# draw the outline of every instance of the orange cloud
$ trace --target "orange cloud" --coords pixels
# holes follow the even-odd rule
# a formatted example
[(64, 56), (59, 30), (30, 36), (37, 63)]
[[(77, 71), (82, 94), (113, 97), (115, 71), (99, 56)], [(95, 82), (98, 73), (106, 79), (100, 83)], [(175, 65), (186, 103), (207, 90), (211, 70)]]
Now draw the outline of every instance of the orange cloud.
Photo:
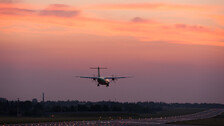
[(9, 4), (21, 2), (21, 0), (0, 0), (0, 3), (4, 3)]
[(212, 14), (214, 15), (209, 15), (210, 18), (219, 25), (224, 26), (224, 15), (218, 14)]
[(41, 10), (39, 9), (19, 8), (19, 9), (15, 6), (6, 8), (0, 6), (0, 15), (1, 19), (0, 24), (2, 32), (6, 32), (11, 34), (16, 32), (37, 33), (44, 33), (56, 35), (61, 33), (66, 34), (91, 34), (101, 36), (126, 36), (133, 37), (139, 40), (143, 41), (154, 42), (158, 41), (174, 43), (187, 44), (203, 45), (224, 46), (223, 39), (224, 41), (224, 31), (223, 29), (205, 26), (199, 25), (192, 25), (175, 22), (171, 23), (160, 22), (139, 17), (135, 17), (129, 21), (110, 20), (102, 19), (95, 17), (88, 17), (79, 12), (85, 10), (76, 10), (75, 8), (60, 4), (56, 4), (48, 6), (47, 8)]
[(139, 17), (135, 17), (130, 21), (137, 23), (156, 23), (156, 22), (152, 20), (146, 19)]
[(51, 5), (45, 9), (40, 11), (39, 14), (39, 15), (46, 16), (51, 16), (66, 17), (72, 17), (76, 16), (81, 12), (77, 10), (74, 10), (67, 5), (61, 4), (53, 4)]
[[(84, 9), (91, 10), (96, 10), (100, 11), (108, 10), (106, 11), (114, 10), (122, 12), (123, 11), (143, 11), (143, 13), (145, 13), (149, 12), (148, 15), (155, 17), (155, 14), (158, 14), (157, 17), (164, 17), (163, 20), (166, 18), (170, 17), (169, 20), (171, 19), (176, 20), (174, 19), (186, 18), (187, 20), (190, 19), (197, 21), (197, 19), (204, 20), (206, 21), (211, 20), (211, 16), (207, 16), (209, 15), (213, 15), (214, 13), (223, 15), (224, 7), (223, 5), (209, 5), (189, 4), (183, 4), (165, 3), (133, 3), (129, 4), (108, 4), (90, 5), (85, 7)], [(151, 12), (155, 12), (154, 14)], [(158, 15), (161, 14), (163, 15)], [(150, 9), (150, 13), (149, 11)]]
[(32, 15), (51, 16), (66, 17), (70, 17), (77, 16), (80, 12), (80, 11), (66, 5), (62, 4), (54, 4), (50, 5), (45, 9), (30, 9), (33, 7), (28, 7), (21, 4), (10, 4), (0, 3), (0, 14), (5, 15)]
[(104, 4), (89, 6), (85, 8), (93, 9), (102, 10), (100, 9), (107, 10), (140, 10), (153, 10), (151, 9), (158, 10), (179, 10), (196, 11), (208, 11), (208, 7), (209, 9), (209, 11), (214, 10), (220, 9), (223, 7), (221, 6), (202, 5), (196, 5), (180, 4), (156, 3), (135, 3), (131, 4)]
[(120, 32), (119, 33), (128, 35), (133, 36), (137, 38), (142, 41), (155, 41), (153, 42), (160, 41), (173, 43), (188, 44), (205, 45), (209, 45), (224, 46), (224, 43), (220, 41), (224, 38), (223, 36), (224, 34), (224, 30), (220, 29), (211, 29), (204, 26), (194, 26), (183, 24), (165, 24), (159, 23), (151, 24), (153, 23), (147, 24), (130, 24), (130, 23), (127, 25), (123, 25), (119, 27), (116, 27), (116, 30)]
[(35, 13), (35, 11), (30, 9), (26, 9), (14, 8), (0, 8), (0, 14), (11, 15), (30, 15)]

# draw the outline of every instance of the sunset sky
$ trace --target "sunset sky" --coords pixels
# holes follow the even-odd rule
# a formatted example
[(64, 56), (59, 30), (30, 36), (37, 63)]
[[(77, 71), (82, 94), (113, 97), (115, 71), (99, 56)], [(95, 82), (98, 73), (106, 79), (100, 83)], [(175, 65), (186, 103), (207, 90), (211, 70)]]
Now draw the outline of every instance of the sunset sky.
[[(0, 0), (0, 96), (12, 100), (19, 98), (22, 100), (30, 100), (33, 98), (41, 99), (41, 93), (44, 92), (47, 100), (88, 100), (92, 101), (109, 100), (136, 102), (136, 101), (181, 102), (199, 103), (203, 102), (212, 103), (224, 103), (224, 0), (127, 0), (123, 1), (119, 0), (50, 0), (43, 1), (37, 0)], [(98, 72), (88, 68), (98, 66), (108, 67), (110, 69), (102, 70), (102, 75), (108, 76), (115, 75), (125, 76), (126, 75), (134, 76), (133, 78), (120, 80), (116, 83), (112, 83), (110, 87), (98, 87), (91, 80), (85, 79), (80, 79), (73, 76), (79, 75), (92, 76)]]

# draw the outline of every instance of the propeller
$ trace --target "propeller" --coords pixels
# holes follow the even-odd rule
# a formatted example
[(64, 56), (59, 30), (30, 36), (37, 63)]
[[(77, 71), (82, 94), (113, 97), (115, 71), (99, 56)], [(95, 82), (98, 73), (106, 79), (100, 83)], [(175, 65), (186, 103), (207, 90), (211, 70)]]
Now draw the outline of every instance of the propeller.
[[(116, 83), (117, 79), (113, 78), (112, 77), (112, 82)], [(117, 77), (115, 75), (111, 75), (113, 77)]]
[[(92, 79), (93, 82), (96, 82), (96, 79)], [(93, 73), (93, 77), (96, 77), (95, 73), (94, 75)]]

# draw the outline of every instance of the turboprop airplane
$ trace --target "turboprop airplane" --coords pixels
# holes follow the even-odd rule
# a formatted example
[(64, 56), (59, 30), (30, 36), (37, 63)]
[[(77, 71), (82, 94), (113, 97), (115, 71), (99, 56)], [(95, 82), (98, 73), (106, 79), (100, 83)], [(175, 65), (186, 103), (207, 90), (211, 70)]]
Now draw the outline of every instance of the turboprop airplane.
[(106, 77), (102, 77), (100, 74), (100, 69), (106, 69), (108, 68), (100, 67), (90, 67), (90, 69), (97, 69), (98, 71), (98, 76), (96, 77), (80, 76), (78, 76), (76, 77), (82, 78), (86, 78), (91, 79), (98, 82), (97, 86), (104, 85), (106, 85), (108, 87), (110, 83), (110, 80), (115, 81), (122, 78), (129, 78), (131, 77), (116, 76)]

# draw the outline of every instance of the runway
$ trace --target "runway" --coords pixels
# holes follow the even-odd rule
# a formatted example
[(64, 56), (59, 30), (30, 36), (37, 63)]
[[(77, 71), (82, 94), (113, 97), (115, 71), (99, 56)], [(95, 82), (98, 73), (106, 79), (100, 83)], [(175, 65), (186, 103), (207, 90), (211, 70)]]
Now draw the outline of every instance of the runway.
[(166, 124), (166, 123), (179, 121), (183, 121), (192, 120), (210, 118), (219, 115), (224, 112), (224, 109), (211, 109), (205, 111), (193, 114), (185, 115), (181, 116), (177, 116), (161, 118), (156, 118), (138, 119), (130, 119), (118, 120), (96, 121), (80, 121), (62, 122), (55, 122), (41, 123), (25, 124), (7, 125), (8, 126), (177, 126), (179, 125)]

